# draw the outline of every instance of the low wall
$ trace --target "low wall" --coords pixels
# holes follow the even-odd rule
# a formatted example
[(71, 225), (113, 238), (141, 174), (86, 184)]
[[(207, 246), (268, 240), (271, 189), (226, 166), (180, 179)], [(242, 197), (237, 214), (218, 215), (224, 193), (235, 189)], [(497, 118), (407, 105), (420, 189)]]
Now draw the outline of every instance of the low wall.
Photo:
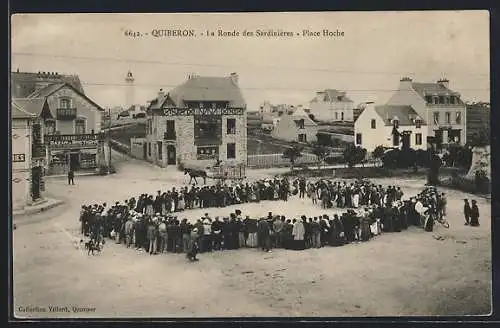
[[(251, 168), (268, 168), (277, 167), (290, 166), (290, 161), (288, 158), (284, 158), (282, 154), (265, 154), (261, 155), (247, 155), (247, 166)], [(300, 157), (296, 160), (295, 165), (312, 164), (312, 165), (317, 164), (317, 157), (312, 154), (305, 153)]]

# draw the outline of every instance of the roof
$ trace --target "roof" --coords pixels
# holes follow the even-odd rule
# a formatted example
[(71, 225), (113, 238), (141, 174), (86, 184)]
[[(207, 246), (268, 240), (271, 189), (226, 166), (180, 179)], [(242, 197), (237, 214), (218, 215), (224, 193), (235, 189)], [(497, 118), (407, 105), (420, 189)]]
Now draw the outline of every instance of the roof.
[(229, 106), (237, 108), (245, 108), (246, 104), (238, 85), (234, 83), (231, 77), (202, 77), (196, 76), (190, 78), (186, 81), (173, 89), (168, 93), (152, 101), (151, 106), (153, 109), (162, 107), (165, 101), (170, 98), (177, 107), (185, 107), (183, 102), (190, 101), (229, 101)]
[(11, 93), (13, 98), (21, 98), (26, 97), (40, 87), (40, 83), (43, 87), (48, 83), (52, 84), (55, 83), (68, 83), (77, 89), (80, 93), (84, 94), (84, 90), (78, 75), (66, 75), (55, 73), (50, 73), (15, 72), (11, 72)]
[[(419, 116), (412, 106), (406, 105), (381, 105), (373, 107), (377, 113), (384, 121), (386, 125), (391, 125), (390, 120), (397, 118), (399, 122), (399, 125), (413, 125), (414, 123), (412, 120), (412, 118), (420, 117)], [(423, 126), (425, 123), (421, 117)]]
[(446, 87), (442, 84), (438, 83), (430, 83), (412, 82), (412, 87), (423, 99), (427, 95), (436, 95), (440, 96), (453, 95), (457, 95), (458, 93), (453, 91)]
[[(353, 102), (351, 99), (346, 96), (346, 92), (344, 92), (334, 89), (324, 89), (326, 90), (320, 92), (325, 94), (323, 101), (328, 102), (339, 102), (337, 101), (346, 102)], [(317, 101), (315, 97), (312, 101), (313, 102)]]
[(13, 107), (14, 109), (14, 105), (21, 108), (25, 111), (37, 117), (39, 117), (42, 113), (46, 100), (45, 98), (13, 98), (12, 101)]
[(34, 118), (38, 115), (36, 115), (25, 110), (23, 106), (19, 104), (14, 100), (12, 100), (12, 119), (25, 119)]
[(100, 111), (104, 111), (104, 109), (84, 94), (82, 93), (72, 85), (67, 83), (55, 83), (57, 84), (52, 84), (45, 87), (30, 94), (28, 98), (45, 98), (49, 96), (62, 88), (67, 87), (71, 89), (82, 97), (84, 98), (93, 105)]

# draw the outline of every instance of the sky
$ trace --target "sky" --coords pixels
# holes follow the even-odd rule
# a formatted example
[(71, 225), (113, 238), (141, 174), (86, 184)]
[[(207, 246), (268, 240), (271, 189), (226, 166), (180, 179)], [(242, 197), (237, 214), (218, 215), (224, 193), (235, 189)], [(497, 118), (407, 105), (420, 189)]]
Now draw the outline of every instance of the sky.
[[(412, 12), (327, 12), (307, 13), (131, 14), (28, 14), (11, 16), (11, 70), (26, 72), (46, 71), (78, 75), (88, 96), (103, 107), (126, 106), (125, 76), (130, 69), (135, 77), (133, 93), (135, 103), (142, 104), (156, 97), (160, 87), (166, 91), (185, 81), (190, 73), (202, 76), (227, 76), (233, 72), (238, 72), (240, 85), (249, 110), (256, 110), (266, 100), (274, 104), (307, 105), (317, 91), (328, 89), (343, 90), (356, 104), (366, 101), (384, 103), (398, 87), (401, 76), (409, 76), (418, 82), (434, 82), (444, 77), (450, 80), (450, 88), (460, 93), (465, 101), (490, 101), (490, 90), (489, 12), (485, 11), (416, 11)], [(193, 30), (196, 35), (191, 37), (153, 37), (154, 30), (165, 29)], [(256, 36), (257, 29), (264, 30), (272, 29), (293, 32), (293, 37), (274, 37)], [(240, 32), (239, 36), (217, 37), (217, 30)], [(343, 32), (343, 36), (331, 37), (321, 35), (324, 29)], [(303, 36), (303, 31), (320, 32), (320, 36)], [(142, 37), (126, 36), (126, 31), (140, 32)], [(245, 30), (254, 32), (254, 36), (242, 36)], [(208, 30), (214, 32), (215, 36), (200, 35)]]

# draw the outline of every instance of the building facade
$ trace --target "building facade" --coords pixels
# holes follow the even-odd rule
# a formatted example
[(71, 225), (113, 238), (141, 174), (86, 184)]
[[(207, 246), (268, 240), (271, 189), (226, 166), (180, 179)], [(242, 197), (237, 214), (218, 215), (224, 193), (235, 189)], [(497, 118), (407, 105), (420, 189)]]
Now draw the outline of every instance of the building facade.
[(301, 109), (298, 109), (292, 114), (287, 115), (285, 114), (279, 117), (271, 133), (274, 138), (290, 141), (308, 143), (317, 141), (318, 124), (312, 120), (310, 118), (306, 112)]
[(355, 145), (364, 148), (369, 152), (373, 152), (376, 147), (381, 146), (388, 148), (397, 148), (408, 147), (417, 150), (427, 150), (427, 127), (426, 123), (411, 106), (389, 105), (384, 105), (376, 106), (373, 104), (368, 104), (354, 123), (354, 141)]
[(326, 89), (326, 90), (317, 92), (315, 98), (309, 102), (310, 111), (314, 116), (316, 120), (324, 122), (354, 122), (354, 103), (346, 94), (346, 92), (342, 92), (334, 89)]
[(34, 108), (38, 107), (42, 108), (44, 105), (41, 101), (37, 100), (32, 101), (26, 106), (13, 100), (11, 104), (11, 123), (12, 174), (11, 178), (12, 204), (14, 210), (20, 209), (37, 201), (43, 199), (44, 184), (43, 179), (43, 174), (45, 154), (43, 144), (43, 123), (39, 116), (31, 112)]
[(166, 94), (161, 89), (157, 98), (151, 101), (148, 111), (146, 142), (144, 144), (144, 151), (146, 159), (162, 167), (181, 164), (203, 166), (213, 165), (216, 161), (233, 164), (245, 164), (247, 159), (247, 121), (246, 104), (239, 87), (237, 74), (233, 73), (227, 77), (209, 77), (191, 76), (183, 83)]
[(449, 80), (443, 79), (439, 80), (435, 83), (427, 83), (413, 82), (411, 78), (407, 77), (403, 77), (400, 81), (400, 86), (387, 103), (389, 105), (407, 105), (413, 108), (427, 124), (427, 134), (431, 138), (437, 149), (441, 149), (447, 145), (454, 143), (464, 145), (467, 141), (467, 112), (465, 103), (461, 99), (459, 93), (451, 90), (449, 87)]

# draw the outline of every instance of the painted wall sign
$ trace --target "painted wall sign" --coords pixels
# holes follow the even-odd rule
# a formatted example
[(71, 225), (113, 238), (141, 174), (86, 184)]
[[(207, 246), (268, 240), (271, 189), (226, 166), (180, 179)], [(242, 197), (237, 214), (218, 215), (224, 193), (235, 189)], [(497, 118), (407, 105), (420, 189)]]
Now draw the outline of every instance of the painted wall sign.
[(12, 161), (15, 162), (25, 162), (25, 154), (12, 154)]

